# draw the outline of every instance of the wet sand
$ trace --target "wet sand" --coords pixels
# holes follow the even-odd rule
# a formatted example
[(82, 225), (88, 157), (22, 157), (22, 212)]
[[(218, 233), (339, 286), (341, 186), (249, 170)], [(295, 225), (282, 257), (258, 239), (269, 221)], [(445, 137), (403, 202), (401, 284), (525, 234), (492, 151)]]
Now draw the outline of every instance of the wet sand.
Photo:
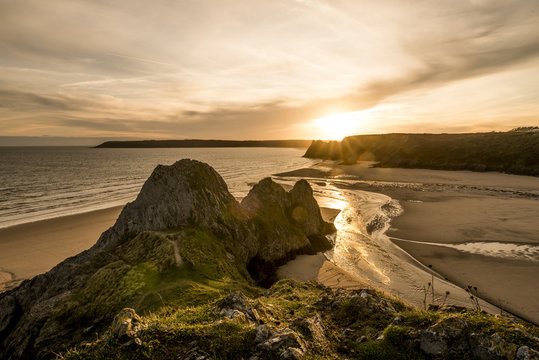
[(537, 296), (539, 292), (538, 271), (538, 264), (524, 261), (512, 260), (466, 253), (454, 249), (437, 246), (418, 244), (413, 244), (393, 239), (394, 242), (424, 264), (433, 264), (436, 271), (447, 276), (450, 281), (464, 288), (469, 285), (478, 287), (477, 293), (481, 298), (499, 306), (505, 310), (537, 323), (539, 318), (539, 300)]
[(22, 281), (47, 271), (65, 259), (91, 247), (97, 240), (103, 231), (113, 225), (123, 207), (115, 207), (107, 209), (18, 225), (11, 227), (0, 229), (0, 291), (15, 286)]
[[(278, 279), (293, 279), (299, 281), (317, 281), (331, 288), (359, 289), (366, 288), (373, 288), (373, 286), (345, 271), (328, 260), (324, 254), (320, 253), (314, 255), (300, 255), (279, 268), (276, 274)], [(341, 210), (325, 207), (320, 207), (322, 217), (325, 221), (334, 222)]]
[[(386, 233), (403, 253), (386, 244), (366, 244), (362, 250), (365, 256), (352, 266), (336, 263), (364, 281), (397, 295), (412, 304), (420, 306), (424, 295), (421, 286), (430, 279), (429, 270), (425, 265), (431, 265), (436, 275), (437, 295), (447, 291), (451, 292), (448, 302), (470, 306), (466, 298), (467, 294), (452, 284), (462, 287), (469, 285), (477, 286), (480, 297), (534, 323), (539, 323), (539, 261), (538, 250), (539, 178), (495, 173), (476, 173), (464, 171), (443, 171), (416, 169), (397, 169), (369, 168), (367, 163), (349, 166), (344, 166), (328, 161), (312, 168), (279, 175), (285, 177), (298, 176), (315, 179), (328, 179), (337, 188), (381, 193), (399, 201), (404, 211), (399, 217), (392, 219), (390, 228)], [(507, 251), (500, 256), (497, 252), (488, 250), (488, 243), (497, 244), (518, 244), (523, 250)], [(387, 253), (387, 259), (369, 259), (368, 252), (382, 245)], [(479, 244), (480, 251), (471, 252), (449, 247), (463, 244)], [(500, 312), (495, 307), (484, 305), (491, 312)], [(372, 264), (378, 266), (379, 276), (372, 271)]]
[(295, 259), (280, 267), (277, 272), (277, 277), (280, 279), (288, 278), (300, 281), (317, 281), (328, 287), (333, 288), (356, 289), (373, 288), (371, 285), (348, 273), (331, 262), (327, 260), (323, 254), (318, 254), (314, 255), (299, 255)]

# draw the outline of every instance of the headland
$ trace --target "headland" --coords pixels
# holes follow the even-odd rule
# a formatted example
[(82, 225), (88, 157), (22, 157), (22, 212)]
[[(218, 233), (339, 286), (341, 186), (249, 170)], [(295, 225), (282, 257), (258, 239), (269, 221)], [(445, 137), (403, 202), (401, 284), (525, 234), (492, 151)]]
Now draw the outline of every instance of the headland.
[[(0, 294), (0, 333), (2, 340), (1, 355), (7, 359), (60, 357), (66, 359), (101, 357), (167, 357), (180, 354), (183, 358), (220, 357), (299, 358), (303, 356), (361, 357), (388, 358), (478, 356), (494, 359), (505, 354), (536, 354), (538, 330), (536, 326), (506, 317), (496, 318), (483, 312), (439, 303), (425, 313), (373, 289), (373, 285), (349, 274), (315, 253), (326, 251), (333, 246), (331, 235), (336, 229), (324, 219), (308, 183), (301, 179), (288, 191), (270, 179), (262, 179), (239, 204), (228, 191), (225, 183), (213, 169), (199, 162), (184, 160), (170, 166), (158, 166), (143, 187), (137, 199), (123, 208), (115, 224), (101, 235), (94, 246), (11, 290)], [(289, 270), (290, 277), (317, 272), (316, 282), (301, 283), (291, 280), (282, 280), (274, 284), (275, 276)], [(297, 255), (296, 262), (277, 269)], [(326, 216), (335, 217), (336, 211), (325, 210)], [(292, 268), (303, 261), (299, 271)], [(267, 291), (260, 285), (271, 286)]]

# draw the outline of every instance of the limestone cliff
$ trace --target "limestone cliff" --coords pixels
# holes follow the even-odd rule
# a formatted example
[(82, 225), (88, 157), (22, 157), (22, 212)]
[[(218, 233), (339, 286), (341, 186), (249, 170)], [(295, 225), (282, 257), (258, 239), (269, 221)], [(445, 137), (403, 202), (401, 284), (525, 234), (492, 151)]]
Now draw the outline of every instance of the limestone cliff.
[[(268, 271), (298, 253), (309, 253), (331, 249), (331, 244), (324, 235), (334, 231), (334, 226), (323, 221), (318, 205), (315, 200), (310, 185), (304, 180), (298, 181), (289, 193), (269, 178), (265, 178), (255, 185), (241, 203), (250, 222), (254, 224), (254, 234), (258, 240), (256, 253), (250, 260), (248, 268), (252, 276), (258, 281), (265, 282)], [(284, 243), (281, 239), (287, 239)]]
[(346, 164), (352, 164), (359, 160), (376, 161), (378, 167), (421, 168), (427, 169), (450, 170), (493, 171), (524, 175), (539, 176), (539, 158), (536, 154), (539, 150), (539, 132), (532, 130), (501, 132), (453, 134), (388, 134), (348, 136), (341, 141), (313, 141), (304, 156), (310, 158), (317, 158), (339, 160)]
[[(331, 247), (324, 235), (334, 231), (333, 226), (323, 221), (308, 182), (299, 181), (289, 193), (268, 178), (258, 183), (240, 205), (234, 198), (220, 175), (208, 165), (194, 160), (182, 160), (170, 166), (158, 166), (144, 185), (136, 200), (126, 205), (114, 226), (104, 232), (92, 248), (59, 264), (49, 272), (24, 282), (13, 290), (0, 294), (0, 359), (52, 358), (56, 352), (94, 337), (96, 332), (101, 332), (121, 308), (128, 306), (142, 312), (154, 309), (165, 304), (180, 304), (206, 296), (209, 290), (216, 292), (254, 285), (253, 277), (258, 281), (264, 281), (270, 276), (274, 266), (297, 253), (311, 252)], [(255, 265), (258, 260), (265, 264), (261, 267)]]

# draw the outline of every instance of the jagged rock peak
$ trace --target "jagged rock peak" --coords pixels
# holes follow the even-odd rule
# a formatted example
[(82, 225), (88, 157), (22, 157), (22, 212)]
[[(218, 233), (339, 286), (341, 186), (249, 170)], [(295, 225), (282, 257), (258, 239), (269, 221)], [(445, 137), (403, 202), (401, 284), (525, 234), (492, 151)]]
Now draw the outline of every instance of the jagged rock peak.
[(307, 181), (303, 179), (300, 179), (289, 192), (293, 208), (292, 216), (301, 226), (306, 235), (309, 236), (322, 233), (329, 233), (335, 231), (333, 224), (327, 223), (322, 218), (318, 204), (313, 195), (313, 190)]
[(261, 213), (265, 207), (273, 207), (277, 206), (282, 209), (290, 207), (290, 200), (287, 193), (282, 186), (276, 183), (269, 177), (268, 177), (261, 180), (253, 186), (246, 197), (242, 200), (241, 205), (251, 217)]
[(249, 268), (252, 275), (257, 278), (256, 274), (267, 273), (267, 268), (275, 267), (275, 263), (287, 258), (294, 254), (328, 250), (332, 245), (325, 235), (335, 231), (334, 225), (323, 221), (318, 205), (312, 194), (312, 190), (308, 182), (300, 179), (289, 193), (280, 185), (276, 183), (270, 178), (265, 178), (255, 185), (241, 203), (248, 216), (256, 225), (255, 229), (258, 240), (256, 256), (252, 260)]
[(160, 230), (174, 228), (180, 226), (200, 226), (205, 228), (212, 229), (216, 223), (227, 223), (225, 218), (229, 213), (241, 219), (243, 213), (238, 203), (230, 193), (224, 180), (212, 167), (205, 163), (189, 159), (183, 159), (169, 166), (158, 165), (143, 186), (135, 201), (126, 204), (114, 226), (102, 234), (97, 243), (96, 247), (105, 248), (118, 244), (128, 234), (135, 234), (143, 230)]
[(241, 204), (249, 216), (265, 216), (266, 218), (274, 218), (281, 215), (291, 220), (302, 229), (306, 236), (318, 234), (326, 234), (335, 231), (334, 225), (325, 222), (322, 218), (318, 204), (314, 198), (312, 189), (308, 182), (303, 179), (299, 180), (289, 192), (286, 192), (282, 186), (276, 183), (268, 177), (255, 184), (246, 197), (242, 200)]

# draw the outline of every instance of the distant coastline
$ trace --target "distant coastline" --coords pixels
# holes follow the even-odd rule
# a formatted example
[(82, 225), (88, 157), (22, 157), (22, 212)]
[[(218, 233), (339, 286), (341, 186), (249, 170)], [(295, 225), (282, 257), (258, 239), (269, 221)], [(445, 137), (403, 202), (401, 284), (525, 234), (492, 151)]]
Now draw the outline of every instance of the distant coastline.
[(400, 168), (418, 168), (440, 170), (466, 170), (483, 172), (488, 171), (494, 171), (522, 175), (539, 176), (539, 132), (533, 127), (530, 131), (519, 131), (480, 133), (446, 134), (400, 134), (359, 135), (346, 137), (341, 141), (314, 141), (303, 156), (311, 158), (342, 160), (344, 164), (354, 164), (358, 161), (376, 161), (375, 167)]
[(97, 148), (205, 148), (228, 147), (265, 147), (288, 148), (308, 148), (311, 144), (313, 140), (213, 140), (191, 139), (184, 139), (182, 140), (151, 140), (129, 141), (108, 141), (94, 147)]

